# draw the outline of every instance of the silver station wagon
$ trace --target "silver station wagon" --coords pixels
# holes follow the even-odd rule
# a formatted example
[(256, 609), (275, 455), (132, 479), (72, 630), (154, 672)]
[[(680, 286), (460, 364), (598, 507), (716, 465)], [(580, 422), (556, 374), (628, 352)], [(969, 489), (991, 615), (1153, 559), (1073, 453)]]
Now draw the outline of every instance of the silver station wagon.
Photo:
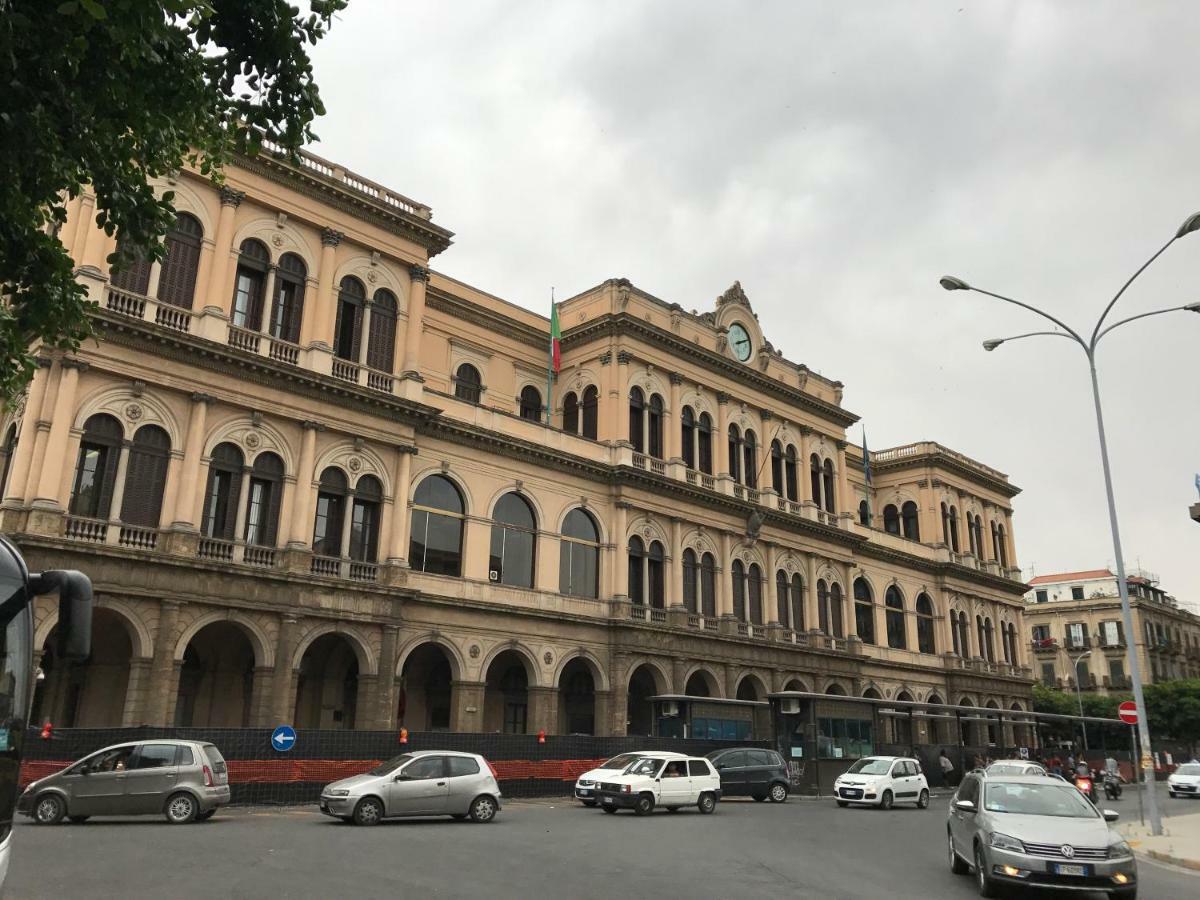
[(476, 754), (448, 751), (418, 751), (399, 755), (362, 774), (326, 785), (320, 796), (320, 809), (325, 814), (361, 825), (374, 825), (386, 818), (416, 816), (448, 816), (483, 823), (492, 821), (500, 809), (501, 794), (495, 772), (485, 758)]
[(18, 811), (40, 824), (59, 824), (65, 817), (72, 823), (80, 824), (92, 816), (164, 815), (169, 823), (178, 824), (205, 820), (231, 801), (226, 762), (215, 745), (203, 741), (155, 740), (114, 745), (98, 751), (54, 774), (29, 784), (18, 802)]

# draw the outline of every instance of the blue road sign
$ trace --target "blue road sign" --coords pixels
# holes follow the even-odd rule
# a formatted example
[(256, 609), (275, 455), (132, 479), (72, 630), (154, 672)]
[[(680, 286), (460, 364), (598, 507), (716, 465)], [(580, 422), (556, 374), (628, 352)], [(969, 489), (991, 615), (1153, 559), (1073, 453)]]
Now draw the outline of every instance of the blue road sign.
[(274, 730), (271, 736), (271, 746), (277, 751), (282, 752), (286, 752), (291, 750), (295, 744), (297, 737), (295, 729), (288, 725), (281, 725)]

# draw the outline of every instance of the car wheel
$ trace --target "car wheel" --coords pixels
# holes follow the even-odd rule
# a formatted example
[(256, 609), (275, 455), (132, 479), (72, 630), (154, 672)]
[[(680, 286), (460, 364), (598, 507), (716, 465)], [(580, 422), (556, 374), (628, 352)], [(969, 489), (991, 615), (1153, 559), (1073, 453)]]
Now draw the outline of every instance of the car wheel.
[(603, 811), (607, 814), (615, 814), (617, 811), (616, 807), (612, 806), (604, 806)]
[(880, 809), (884, 810), (888, 810), (892, 809), (894, 802), (893, 793), (889, 790), (885, 790), (881, 796), (880, 805)]
[(788, 796), (788, 790), (786, 786), (780, 783), (776, 783), (771, 786), (769, 794), (769, 799), (774, 803), (782, 803), (786, 801)]
[(73, 816), (69, 816), (69, 821), (73, 824), (82, 824), (86, 822), (90, 817), (86, 815), (77, 815)]
[(360, 800), (354, 809), (353, 820), (356, 825), (365, 826), (375, 826), (382, 820), (384, 811), (381, 801), (373, 797), (367, 797)]
[(39, 797), (36, 802), (34, 819), (38, 824), (47, 825), (60, 824), (66, 812), (65, 804), (57, 794), (48, 793)]
[(844, 808), (849, 806), (849, 801), (841, 800), (839, 799), (836, 801), (838, 806)]
[(639, 795), (634, 807), (635, 813), (640, 816), (644, 816), (649, 814), (653, 811), (655, 803), (653, 796), (647, 792)]
[(947, 835), (948, 840), (950, 869), (953, 874), (958, 875), (966, 874), (969, 870), (967, 863), (959, 856), (954, 847), (952, 836), (948, 832)]
[(997, 882), (992, 878), (988, 869), (982, 847), (977, 846), (975, 850), (975, 859), (976, 879), (979, 895), (985, 898), (991, 898), (997, 896)]
[(752, 795), (752, 799), (756, 802), (763, 802), (767, 799), (767, 795), (758, 794), (760, 795)]
[(710, 814), (714, 812), (716, 807), (716, 798), (710, 793), (705, 793), (700, 796), (697, 804), (699, 811), (703, 814)]
[(927, 789), (922, 789), (918, 798), (917, 805), (918, 808), (923, 809), (928, 808), (929, 804), (929, 793)]
[(192, 822), (195, 818), (197, 813), (197, 803), (192, 795), (181, 792), (169, 797), (164, 809), (164, 813), (168, 822), (172, 824), (184, 824)]
[(495, 800), (489, 796), (483, 795), (476, 798), (472, 803), (469, 811), (469, 815), (472, 821), (476, 823), (488, 823), (494, 819), (497, 811), (497, 805)]
[(218, 809), (214, 808), (209, 810), (198, 813), (196, 816), (196, 821), (206, 821), (212, 818)]

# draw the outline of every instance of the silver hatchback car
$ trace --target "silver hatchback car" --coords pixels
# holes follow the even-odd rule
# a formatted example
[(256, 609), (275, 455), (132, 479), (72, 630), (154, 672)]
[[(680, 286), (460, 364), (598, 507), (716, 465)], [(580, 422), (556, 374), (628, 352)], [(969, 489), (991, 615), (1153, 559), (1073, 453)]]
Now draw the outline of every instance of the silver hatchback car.
[(110, 746), (96, 752), (54, 774), (30, 783), (18, 801), (18, 811), (40, 824), (58, 824), (65, 818), (78, 825), (92, 816), (115, 816), (162, 814), (172, 825), (205, 820), (231, 801), (226, 762), (215, 745), (200, 741), (152, 740)]
[(362, 774), (328, 784), (320, 794), (320, 809), (325, 814), (361, 825), (375, 825), (385, 818), (415, 816), (450, 816), (482, 823), (492, 821), (500, 809), (501, 793), (495, 772), (485, 758), (476, 754), (448, 751), (419, 751), (399, 755)]

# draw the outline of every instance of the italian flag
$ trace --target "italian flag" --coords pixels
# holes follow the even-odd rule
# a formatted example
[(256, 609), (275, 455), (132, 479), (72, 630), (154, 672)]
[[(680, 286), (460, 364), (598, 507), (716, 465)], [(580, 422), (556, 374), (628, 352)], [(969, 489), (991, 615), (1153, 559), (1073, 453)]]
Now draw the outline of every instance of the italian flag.
[(559, 319), (557, 309), (557, 304), (552, 303), (552, 309), (550, 323), (550, 367), (554, 374), (560, 373), (561, 363), (561, 335)]

